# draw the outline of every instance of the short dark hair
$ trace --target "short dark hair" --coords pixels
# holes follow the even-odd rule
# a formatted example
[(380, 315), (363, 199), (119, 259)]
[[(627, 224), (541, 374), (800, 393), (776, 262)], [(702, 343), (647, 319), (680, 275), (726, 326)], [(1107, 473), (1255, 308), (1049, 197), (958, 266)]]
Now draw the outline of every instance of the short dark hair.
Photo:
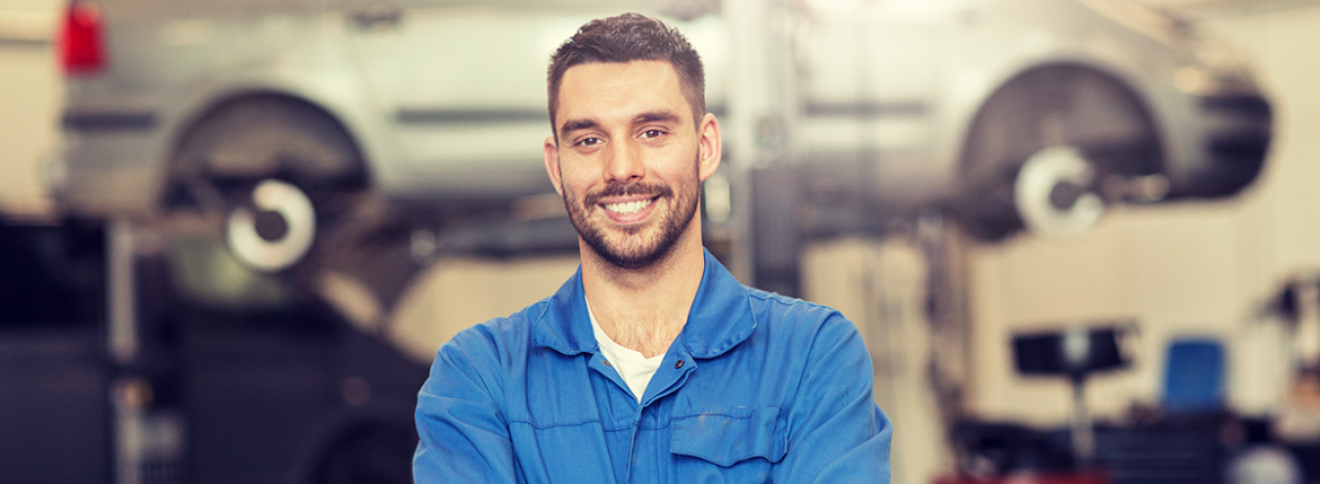
[(695, 129), (700, 129), (701, 118), (706, 114), (704, 72), (699, 55), (679, 31), (656, 19), (635, 13), (626, 13), (618, 16), (593, 20), (585, 24), (553, 54), (548, 72), (548, 103), (552, 131), (557, 138), (557, 129), (554, 125), (560, 86), (565, 72), (573, 66), (590, 63), (621, 63), (658, 60), (669, 61), (679, 77), (682, 93), (692, 108)]

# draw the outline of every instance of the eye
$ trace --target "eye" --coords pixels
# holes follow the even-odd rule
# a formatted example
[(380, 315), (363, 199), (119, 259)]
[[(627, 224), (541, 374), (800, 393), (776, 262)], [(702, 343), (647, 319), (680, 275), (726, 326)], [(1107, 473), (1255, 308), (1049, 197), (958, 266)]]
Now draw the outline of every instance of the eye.
[(574, 145), (588, 147), (597, 145), (604, 142), (600, 138), (589, 137), (578, 141)]
[(655, 129), (650, 129), (641, 133), (640, 137), (644, 139), (652, 139), (657, 138), (667, 133), (663, 130)]

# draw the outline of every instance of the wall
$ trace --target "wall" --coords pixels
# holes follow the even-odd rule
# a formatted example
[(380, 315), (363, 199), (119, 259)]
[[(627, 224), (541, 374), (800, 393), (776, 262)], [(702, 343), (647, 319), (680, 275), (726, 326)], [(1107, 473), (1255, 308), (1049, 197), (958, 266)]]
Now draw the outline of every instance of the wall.
[(59, 72), (52, 53), (51, 35), (54, 29), (60, 2), (55, 0), (6, 0), (0, 7), (0, 211), (21, 215), (37, 215), (48, 211), (49, 204), (39, 181), (39, 161), (55, 148), (60, 98)]
[(39, 182), (39, 160), (54, 148), (59, 99), (58, 90), (58, 75), (47, 44), (33, 43), (0, 42), (0, 210), (11, 213), (38, 214), (46, 211), (48, 202)]

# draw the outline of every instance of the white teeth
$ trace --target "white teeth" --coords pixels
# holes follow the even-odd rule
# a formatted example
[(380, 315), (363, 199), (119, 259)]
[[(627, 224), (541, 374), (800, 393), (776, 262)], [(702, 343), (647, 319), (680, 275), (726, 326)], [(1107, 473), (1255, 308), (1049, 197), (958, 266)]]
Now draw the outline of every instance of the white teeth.
[(621, 203), (606, 204), (605, 208), (613, 212), (624, 214), (629, 214), (637, 212), (643, 209), (651, 203), (652, 199), (645, 199), (636, 201)]

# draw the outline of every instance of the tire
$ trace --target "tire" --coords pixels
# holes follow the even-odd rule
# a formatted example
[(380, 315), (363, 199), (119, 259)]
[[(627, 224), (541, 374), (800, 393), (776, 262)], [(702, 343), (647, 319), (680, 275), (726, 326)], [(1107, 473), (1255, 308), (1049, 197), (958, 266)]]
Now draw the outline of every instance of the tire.
[[(1130, 178), (1161, 173), (1160, 145), (1151, 118), (1131, 90), (1110, 76), (1082, 67), (1066, 65), (1036, 69), (1017, 76), (989, 98), (977, 114), (964, 145), (958, 192), (953, 211), (969, 234), (980, 241), (994, 242), (1007, 238), (1028, 226), (1025, 217), (1038, 217), (1030, 223), (1033, 231), (1046, 235), (1079, 232), (1099, 219), (1095, 202), (1107, 202), (1098, 187), (1112, 177)], [(1059, 176), (1066, 172), (1071, 174), (1042, 188), (1040, 170)], [(1055, 159), (1041, 164), (1031, 173), (1022, 172), (1029, 159)], [(1072, 161), (1061, 162), (1073, 167), (1061, 170), (1057, 162), (1060, 153), (1071, 153)], [(1087, 164), (1085, 177), (1076, 173), (1076, 160)], [(1060, 232), (1050, 229), (1068, 227)]]
[(315, 246), (323, 240), (327, 232), (345, 220), (357, 196), (364, 192), (367, 184), (363, 164), (357, 150), (347, 133), (321, 110), (294, 100), (267, 96), (230, 103), (203, 117), (179, 148), (173, 162), (172, 186), (166, 210), (177, 211), (194, 210), (223, 219), (224, 243), (235, 259), (257, 272), (278, 273), (309, 264)]

